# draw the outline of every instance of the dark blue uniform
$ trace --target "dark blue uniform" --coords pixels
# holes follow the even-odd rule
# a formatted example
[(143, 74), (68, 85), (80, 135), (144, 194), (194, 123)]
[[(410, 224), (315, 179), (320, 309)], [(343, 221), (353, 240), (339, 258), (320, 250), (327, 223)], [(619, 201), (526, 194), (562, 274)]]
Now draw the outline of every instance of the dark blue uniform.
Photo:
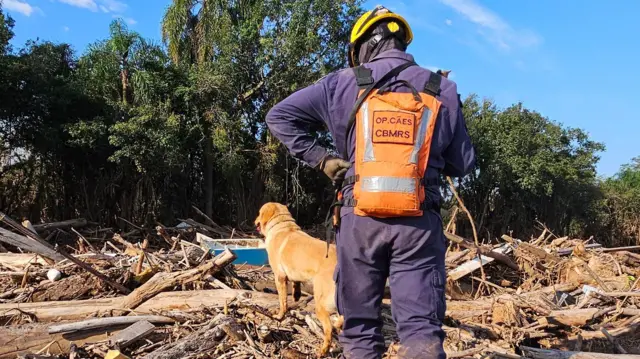
[[(412, 217), (381, 219), (354, 215), (351, 207), (343, 207), (341, 211), (341, 224), (336, 237), (338, 257), (336, 276), (338, 311), (345, 317), (344, 331), (340, 338), (346, 357), (359, 359), (380, 358), (385, 350), (381, 327), (380, 309), (386, 278), (389, 278), (392, 300), (392, 312), (402, 345), (407, 351), (403, 357), (445, 359), (443, 348), (444, 333), (441, 327), (445, 311), (445, 287), (446, 277), (444, 260), (446, 248), (441, 216), (435, 210), (426, 211), (422, 217)], [(328, 152), (314, 140), (307, 129), (310, 124), (324, 124), (329, 129), (339, 151), (343, 153), (350, 113), (356, 101), (359, 90), (352, 69), (345, 69), (329, 75), (312, 85), (294, 93), (271, 109), (266, 118), (267, 125), (275, 137), (282, 141), (293, 155), (312, 166), (316, 166)], [(460, 177), (469, 173), (475, 165), (475, 152), (468, 136), (458, 97), (457, 85), (443, 77), (439, 99), (443, 103), (438, 116), (425, 177), (428, 183), (442, 173), (449, 176)], [(410, 55), (400, 50), (389, 50), (363, 65), (372, 70), (374, 79), (378, 79), (395, 67), (415, 59)], [(431, 74), (429, 70), (411, 65), (396, 78), (406, 80), (418, 89), (423, 89)], [(349, 160), (353, 163), (355, 152), (355, 130), (349, 133)], [(439, 201), (440, 195), (438, 187), (427, 187), (428, 201)], [(352, 186), (344, 188), (345, 197), (351, 197)], [(410, 91), (405, 87), (398, 87), (395, 91)], [(346, 175), (353, 175), (354, 165)]]

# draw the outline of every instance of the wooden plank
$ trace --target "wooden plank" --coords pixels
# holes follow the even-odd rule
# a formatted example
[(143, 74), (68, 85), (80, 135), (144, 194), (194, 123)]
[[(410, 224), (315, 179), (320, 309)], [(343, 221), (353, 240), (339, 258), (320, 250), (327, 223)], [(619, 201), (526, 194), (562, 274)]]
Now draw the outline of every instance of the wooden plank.
[(69, 352), (71, 344), (73, 343), (79, 346), (90, 343), (94, 343), (107, 340), (110, 334), (120, 332), (115, 328), (110, 328), (108, 333), (106, 330), (87, 331), (83, 332), (49, 335), (47, 332), (47, 325), (38, 323), (14, 327), (0, 327), (0, 359), (15, 359), (17, 355), (37, 352), (47, 345), (51, 344), (48, 349), (51, 354), (60, 354)]
[(478, 246), (474, 243), (466, 239), (451, 233), (444, 231), (444, 234), (447, 239), (465, 248), (477, 251), (479, 254), (496, 259), (499, 262), (513, 269), (514, 270), (519, 271), (520, 269), (518, 265), (512, 261), (509, 257), (502, 253), (497, 252), (494, 250), (486, 246)]
[(107, 328), (115, 326), (128, 325), (141, 321), (146, 321), (161, 324), (170, 324), (175, 322), (175, 320), (164, 316), (152, 315), (143, 315), (141, 316), (124, 316), (92, 319), (89, 319), (84, 321), (54, 325), (49, 327), (48, 332), (50, 334), (64, 333), (71, 332)]
[(125, 348), (136, 341), (142, 339), (150, 334), (154, 331), (156, 327), (148, 321), (142, 320), (128, 327), (119, 333), (111, 337), (109, 341), (112, 346), (118, 346), (121, 350)]
[(47, 247), (40, 243), (25, 236), (20, 235), (0, 227), (0, 241), (33, 253), (36, 253), (51, 259), (55, 261), (60, 261), (65, 259), (62, 255), (58, 253), (54, 250)]
[[(452, 270), (448, 272), (448, 277), (453, 280), (457, 280), (477, 270), (483, 265), (489, 264), (495, 260), (494, 258), (481, 255), (481, 262), (477, 257), (464, 263)], [(492, 251), (500, 254), (506, 254), (512, 251), (510, 244), (505, 244)]]

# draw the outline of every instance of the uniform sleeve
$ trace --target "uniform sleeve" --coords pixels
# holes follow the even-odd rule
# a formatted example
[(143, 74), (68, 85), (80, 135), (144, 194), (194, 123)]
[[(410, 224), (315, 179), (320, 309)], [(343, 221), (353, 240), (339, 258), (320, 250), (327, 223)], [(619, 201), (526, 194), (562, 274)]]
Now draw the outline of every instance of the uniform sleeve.
[(316, 139), (310, 134), (310, 126), (315, 125), (323, 125), (327, 123), (329, 116), (329, 96), (326, 85), (327, 77), (317, 83), (297, 91), (274, 106), (268, 113), (266, 117), (266, 123), (271, 133), (284, 144), (292, 155), (313, 167), (318, 165), (327, 153), (327, 150), (317, 143)]
[(443, 157), (445, 161), (445, 166), (442, 173), (447, 176), (458, 177), (462, 177), (468, 174), (474, 169), (476, 161), (475, 150), (468, 134), (465, 119), (462, 110), (457, 92), (457, 87), (454, 83), (453, 90), (455, 94), (447, 104), (449, 108), (448, 111), (452, 134), (452, 140), (443, 153)]

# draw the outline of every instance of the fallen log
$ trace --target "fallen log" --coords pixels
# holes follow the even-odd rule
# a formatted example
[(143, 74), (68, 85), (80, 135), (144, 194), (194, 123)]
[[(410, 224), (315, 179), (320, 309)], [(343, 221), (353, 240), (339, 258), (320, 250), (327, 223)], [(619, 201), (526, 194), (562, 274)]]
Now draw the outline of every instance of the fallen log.
[(126, 309), (134, 309), (144, 302), (165, 290), (180, 284), (184, 284), (200, 278), (205, 274), (212, 274), (222, 269), (223, 267), (232, 262), (237, 258), (235, 254), (227, 248), (226, 250), (212, 260), (196, 268), (184, 271), (167, 273), (158, 273), (130, 294), (123, 300), (121, 308)]
[(44, 347), (49, 346), (48, 350), (52, 354), (61, 354), (70, 352), (71, 343), (81, 346), (88, 343), (95, 343), (109, 339), (109, 334), (118, 333), (119, 329), (110, 328), (108, 332), (105, 330), (95, 330), (73, 333), (48, 335), (46, 324), (30, 324), (17, 327), (0, 327), (0, 359), (15, 359), (17, 355), (37, 352)]
[[(222, 307), (235, 298), (239, 296), (250, 298), (251, 303), (263, 307), (274, 307), (278, 305), (278, 296), (274, 294), (242, 290), (227, 290), (217, 289), (211, 290), (165, 292), (159, 294), (145, 302), (135, 309), (135, 314), (154, 314), (158, 311), (165, 310), (197, 311), (203, 307)], [(12, 303), (0, 304), (0, 316), (14, 314), (18, 311), (34, 315), (39, 322), (82, 320), (91, 317), (109, 315), (112, 311), (121, 310), (123, 301), (126, 297), (66, 301), (60, 301), (29, 303)], [(290, 305), (294, 304), (290, 296)], [(313, 301), (308, 306), (313, 308)]]
[(32, 225), (36, 232), (43, 232), (54, 229), (67, 229), (72, 227), (77, 228), (83, 227), (88, 225), (87, 219), (81, 218), (78, 219), (75, 219), (63, 221)]
[(526, 356), (535, 359), (609, 359), (613, 358), (618, 359), (640, 359), (640, 355), (622, 354), (595, 353), (589, 352), (582, 352), (564, 351), (548, 349), (540, 349), (522, 346), (520, 348)]
[(175, 322), (175, 320), (164, 316), (150, 315), (143, 315), (141, 316), (127, 316), (91, 319), (79, 322), (62, 324), (50, 326), (48, 330), (49, 334), (65, 333), (95, 329), (101, 329), (116, 326), (133, 324), (140, 321), (146, 321), (159, 324), (170, 324)]
[[(0, 230), (0, 241), (22, 249), (26, 251), (39, 254), (54, 261), (60, 261), (66, 258), (54, 250), (32, 239), (22, 235), (14, 233), (1, 227)], [(25, 230), (29, 230), (25, 228)]]

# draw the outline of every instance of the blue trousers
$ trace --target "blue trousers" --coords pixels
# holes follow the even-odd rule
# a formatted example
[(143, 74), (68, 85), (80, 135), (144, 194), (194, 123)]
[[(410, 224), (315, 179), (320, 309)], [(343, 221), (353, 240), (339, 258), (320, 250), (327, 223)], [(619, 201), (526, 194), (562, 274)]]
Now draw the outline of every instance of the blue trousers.
[(388, 277), (392, 300), (392, 315), (396, 325), (401, 347), (400, 358), (445, 359), (443, 344), (445, 335), (442, 329), (446, 306), (445, 301), (445, 290), (446, 276), (444, 260), (446, 248), (440, 215), (428, 210), (422, 217), (413, 217), (382, 219), (358, 216), (351, 213), (343, 213), (336, 236), (338, 263), (335, 274), (337, 307), (344, 320), (343, 332), (339, 338), (343, 351), (343, 356), (349, 359), (380, 359), (386, 350), (382, 332), (381, 305), (386, 281)]

